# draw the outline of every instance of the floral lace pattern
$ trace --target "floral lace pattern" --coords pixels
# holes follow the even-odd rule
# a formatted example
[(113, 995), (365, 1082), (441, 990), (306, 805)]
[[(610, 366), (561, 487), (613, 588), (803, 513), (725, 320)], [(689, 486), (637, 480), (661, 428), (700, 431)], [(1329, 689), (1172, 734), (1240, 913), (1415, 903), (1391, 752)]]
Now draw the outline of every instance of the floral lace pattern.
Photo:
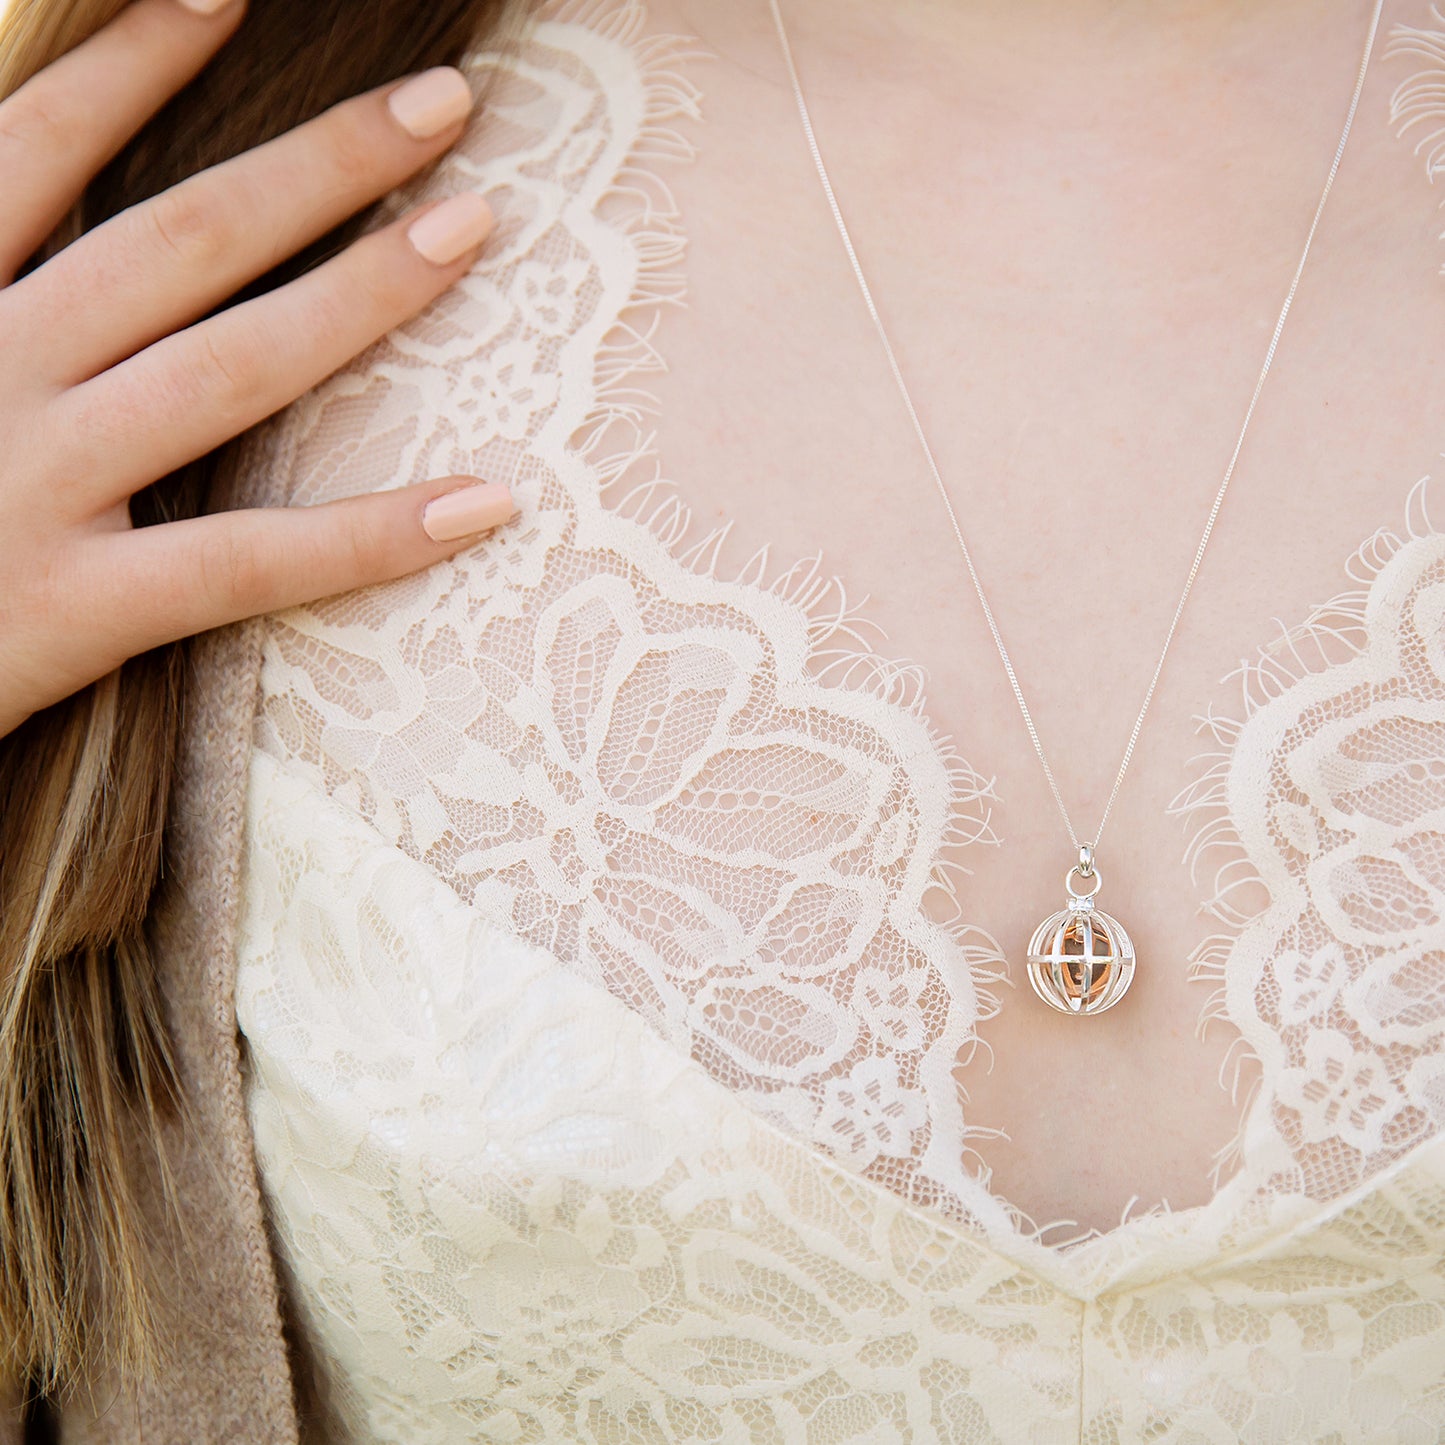
[[(474, 906), (611, 990), (755, 1107), (911, 1198), (960, 1200), (965, 1187), (958, 1141), (966, 1132), (951, 1067), (993, 1002), (980, 992), (998, 951), (961, 922), (947, 930), (924, 914), (924, 893), (946, 886), (931, 864), (942, 841), (986, 835), (986, 784), (929, 731), (911, 675), (858, 648), (838, 585), (802, 564), (769, 583), (717, 578), (669, 550), (687, 520), (675, 500), (632, 475), (643, 448), (599, 460), (587, 440), (628, 419), (646, 343), (614, 328), (629, 297), (679, 294), (673, 247), (657, 245), (659, 203), (648, 210), (648, 243), (624, 252), (595, 215), (629, 141), (613, 90), (627, 52), (601, 47), (585, 73), (572, 55), (579, 26), (537, 25), (521, 95), (501, 90), (474, 145), (463, 144), (436, 182), (498, 191), (510, 239), (449, 295), (304, 401), (288, 431), (295, 501), (321, 501), (378, 474), (393, 482), (453, 470), (509, 478), (524, 520), (427, 575), (279, 617), (269, 639), (258, 746), (304, 769)], [(678, 145), (660, 122), (696, 103), (675, 77), (652, 92), (651, 136)], [(501, 114), (507, 151), (481, 155)], [(601, 348), (607, 384), (592, 397), (593, 357)], [(612, 509), (601, 494), (620, 483), (633, 489)], [(612, 17), (638, 25), (636, 5)]]
[[(1221, 980), (1211, 1008), (1238, 1025), (1263, 1067), (1245, 1129), (1217, 1162), (1240, 1156), (1244, 1174), (1259, 1188), (1330, 1200), (1366, 1181), (1375, 1171), (1437, 1136), (1445, 1126), (1445, 789), (1445, 539), (1429, 523), (1425, 478), (1411, 490), (1404, 531), (1383, 530), (1361, 548), (1348, 569), (1361, 588), (1324, 606), (1251, 669), (1245, 684), (1253, 699), (1245, 722), (1210, 721), (1222, 749), (1204, 776), (1177, 800), (1177, 807), (1203, 815), (1195, 851), (1228, 850), (1243, 856), (1268, 892), (1269, 906), (1235, 938), (1228, 932), (1208, 942), (1195, 963), (1197, 974)], [(1218, 918), (1234, 921), (1227, 887), (1212, 900)], [(1310, 662), (1343, 641), (1353, 655), (1325, 664)]]
[[(958, 913), (942, 850), (988, 840), (988, 785), (927, 722), (919, 672), (870, 651), (838, 582), (805, 561), (767, 580), (765, 551), (729, 580), (661, 479), (635, 476), (651, 456), (640, 376), (660, 364), (644, 321), (683, 298), (681, 223), (656, 167), (694, 153), (676, 123), (699, 115), (684, 37), (646, 35), (641, 0), (551, 4), (514, 54), (471, 57), (496, 80), (486, 114), (427, 185), (485, 190), (502, 220), (486, 257), (463, 282), (279, 417), (269, 454), (290, 500), (310, 502), (455, 471), (506, 479), (522, 517), (428, 573), (271, 619), (248, 803), (247, 892), (239, 939), (238, 999), (258, 1157), (292, 1291), (320, 1363), (331, 1440), (1120, 1440), (1434, 1439), (1445, 1425), (1445, 1368), (1431, 1339), (1445, 1323), (1445, 908), (1445, 547), (1414, 488), (1404, 530), (1373, 537), (1352, 564), (1359, 589), (1327, 605), (1248, 672), (1241, 720), (1209, 719), (1219, 751), (1175, 804), (1197, 819), (1194, 856), (1241, 860), (1270, 893), (1264, 913), (1240, 918), (1225, 888), (1213, 902), (1223, 929), (1195, 962), (1263, 1073), (1230, 1151), (1240, 1169), (1206, 1206), (1140, 1214), (1107, 1235), (1047, 1250), (1016, 1211), (963, 1169), (968, 1125), (952, 1066), (994, 1008), (1000, 950)], [(1366, 1336), (1371, 1347), (1343, 1378), (1330, 1354)]]
[(305, 777), (257, 754), (241, 1014), (256, 1051), (250, 1111), (293, 1291), (323, 1372), (318, 1440), (438, 1445), (459, 1441), (566, 1441), (993, 1442), (1220, 1441), (1434, 1441), (1445, 1424), (1440, 1332), (1445, 1320), (1445, 1150), (1379, 1176), (1362, 1195), (1308, 1221), (1281, 1200), (1254, 1222), (1249, 1251), (1231, 1249), (1138, 1286), (1081, 1298), (766, 1122), (622, 1002), (475, 910)]

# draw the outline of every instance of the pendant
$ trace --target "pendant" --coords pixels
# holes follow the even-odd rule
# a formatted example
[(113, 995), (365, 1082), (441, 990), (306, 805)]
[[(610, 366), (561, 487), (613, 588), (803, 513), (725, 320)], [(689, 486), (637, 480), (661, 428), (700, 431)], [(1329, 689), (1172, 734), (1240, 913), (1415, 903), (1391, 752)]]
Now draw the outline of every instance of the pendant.
[[(1091, 844), (1080, 847), (1080, 860), (1066, 875), (1065, 883), (1070, 902), (1039, 925), (1028, 944), (1027, 974), (1036, 994), (1053, 1009), (1072, 1015), (1097, 1014), (1113, 1006), (1129, 989), (1136, 963), (1133, 943), (1123, 925), (1093, 904), (1103, 878), (1093, 863)], [(1073, 881), (1076, 874), (1086, 882), (1086, 892), (1077, 891)]]

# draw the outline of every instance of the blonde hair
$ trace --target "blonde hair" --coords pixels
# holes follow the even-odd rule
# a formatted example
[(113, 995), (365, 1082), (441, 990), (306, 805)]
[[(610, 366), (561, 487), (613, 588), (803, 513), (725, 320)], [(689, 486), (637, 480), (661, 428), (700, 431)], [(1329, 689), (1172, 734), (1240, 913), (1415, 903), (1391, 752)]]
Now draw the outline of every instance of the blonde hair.
[[(186, 1111), (145, 926), (161, 872), (170, 781), (180, 729), (186, 654), (183, 642), (143, 655), (0, 738), (0, 1355), (8, 1382), (30, 1379), (48, 1392), (70, 1380), (113, 1371), (131, 1379), (155, 1367), (161, 1339), (153, 1253), (140, 1202), (157, 1191), (174, 1200), (165, 1140)], [(159, 112), (96, 177), (26, 270), (115, 213), (303, 121), (344, 97), (430, 65), (452, 63), (527, 9), (524, 0), (252, 0), (240, 26), (207, 68)], [(112, 19), (125, 0), (15, 0), (0, 18), (0, 99)], [(139, 493), (130, 508), (136, 526), (198, 513), (230, 451), (230, 443)], [(352, 238), (370, 212), (363, 212), (241, 293), (250, 295), (290, 279)]]

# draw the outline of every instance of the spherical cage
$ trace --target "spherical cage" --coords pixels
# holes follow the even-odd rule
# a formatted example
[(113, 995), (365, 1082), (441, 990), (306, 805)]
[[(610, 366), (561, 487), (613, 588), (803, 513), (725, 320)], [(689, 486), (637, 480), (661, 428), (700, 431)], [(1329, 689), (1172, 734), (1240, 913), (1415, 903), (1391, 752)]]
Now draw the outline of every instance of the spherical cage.
[(1069, 907), (1050, 916), (1035, 931), (1028, 946), (1027, 973), (1036, 994), (1053, 1009), (1073, 1015), (1096, 1014), (1119, 1002), (1131, 983), (1136, 963), (1133, 943), (1123, 925), (1107, 913), (1086, 904)]

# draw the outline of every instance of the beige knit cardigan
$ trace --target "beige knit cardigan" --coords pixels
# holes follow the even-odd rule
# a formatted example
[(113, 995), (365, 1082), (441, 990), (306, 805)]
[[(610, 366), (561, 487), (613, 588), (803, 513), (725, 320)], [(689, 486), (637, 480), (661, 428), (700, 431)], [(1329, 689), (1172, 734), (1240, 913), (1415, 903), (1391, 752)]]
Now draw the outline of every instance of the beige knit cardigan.
[[(211, 1442), (282, 1445), (305, 1434), (293, 1379), (306, 1399), (305, 1369), (284, 1319), (282, 1294), (265, 1220), (242, 1084), (241, 1049), (233, 998), (245, 793), (261, 650), (262, 624), (253, 621), (207, 634), (193, 643), (183, 744), (173, 801), (166, 876), (153, 918), (163, 990), (171, 1008), (176, 1049), (193, 1115), (189, 1128), (177, 1132), (173, 1148), (185, 1240), (157, 1252), (173, 1261), (165, 1293), (172, 1347), (157, 1378), (122, 1389), (114, 1380), (72, 1382), (58, 1404), (62, 1440), (68, 1445), (205, 1445)], [(18, 1408), (12, 1403), (0, 1428), (0, 1445), (19, 1445), (23, 1438)], [(150, 1207), (158, 1237), (166, 1219), (157, 1199)]]
[[(169, 1152), (181, 1210), (178, 1239), (158, 1192), (147, 1204), (167, 1277), (162, 1291), (168, 1347), (163, 1367), (152, 1379), (122, 1384), (113, 1378), (69, 1381), (53, 1406), (64, 1445), (292, 1445), (303, 1440), (319, 1445), (305, 1345), (290, 1323), (264, 1211), (241, 1073), (242, 1047), (234, 1000), (245, 803), (264, 623), (254, 619), (195, 638), (191, 645), (182, 741), (172, 797), (165, 877), (151, 914), (154, 943), (190, 1118), (174, 1130)], [(255, 461), (258, 432), (233, 447), (215, 502), (224, 507), (285, 504), (284, 494), (270, 495), (272, 472)], [(14, 1394), (0, 1400), (0, 1445), (23, 1445), (27, 1437), (20, 1400)]]

